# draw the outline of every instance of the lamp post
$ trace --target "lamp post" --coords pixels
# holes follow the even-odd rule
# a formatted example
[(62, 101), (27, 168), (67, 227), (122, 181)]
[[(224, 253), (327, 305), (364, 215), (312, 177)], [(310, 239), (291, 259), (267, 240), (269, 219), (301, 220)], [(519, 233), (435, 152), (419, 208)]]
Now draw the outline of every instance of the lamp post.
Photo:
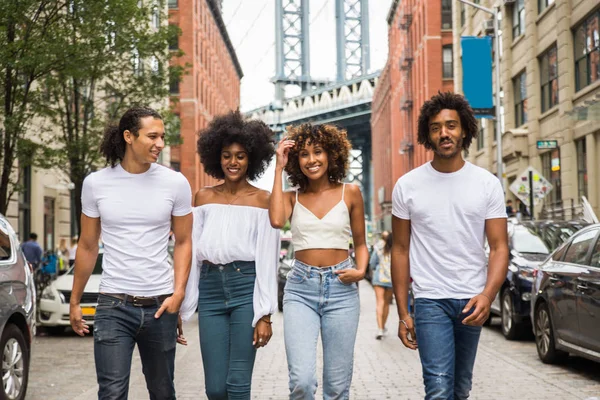
[(476, 8), (493, 16), (494, 46), (495, 81), (495, 122), (496, 142), (497, 164), (497, 176), (503, 188), (502, 148), (502, 136), (500, 120), (500, 70), (499, 39), (499, 12), (497, 8), (490, 9), (466, 0), (459, 0), (460, 2)]

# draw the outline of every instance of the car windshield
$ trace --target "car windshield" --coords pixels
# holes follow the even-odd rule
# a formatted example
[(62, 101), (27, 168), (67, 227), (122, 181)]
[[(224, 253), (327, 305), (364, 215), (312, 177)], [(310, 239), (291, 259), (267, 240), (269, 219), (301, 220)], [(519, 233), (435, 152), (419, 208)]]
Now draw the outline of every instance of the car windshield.
[[(101, 253), (99, 253), (92, 274), (98, 275), (102, 274), (102, 266), (103, 254)], [(73, 275), (74, 273), (74, 268), (71, 268), (68, 272), (68, 274)]]
[(545, 254), (549, 254), (550, 252), (548, 248), (540, 238), (529, 230), (519, 229), (514, 232), (512, 236), (512, 245), (513, 249), (520, 253), (528, 253)]

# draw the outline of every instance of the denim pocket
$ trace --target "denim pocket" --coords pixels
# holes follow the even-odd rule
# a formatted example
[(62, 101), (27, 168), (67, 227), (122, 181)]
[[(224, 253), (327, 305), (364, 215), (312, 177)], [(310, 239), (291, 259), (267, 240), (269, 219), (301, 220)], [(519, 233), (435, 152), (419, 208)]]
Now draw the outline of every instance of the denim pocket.
[(297, 269), (296, 268), (292, 268), (288, 273), (286, 277), (287, 282), (293, 283), (294, 284), (298, 284), (303, 283), (306, 279), (307, 277), (305, 272)]
[(96, 310), (109, 309), (111, 309), (116, 307), (122, 304), (122, 300), (112, 297), (101, 294), (99, 294), (98, 299)]

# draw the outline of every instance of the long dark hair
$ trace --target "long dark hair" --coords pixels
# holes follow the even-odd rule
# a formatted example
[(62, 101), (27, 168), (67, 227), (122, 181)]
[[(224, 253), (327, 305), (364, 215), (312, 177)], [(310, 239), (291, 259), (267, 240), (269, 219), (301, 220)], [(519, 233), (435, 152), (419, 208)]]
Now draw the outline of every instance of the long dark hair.
[(118, 126), (113, 124), (108, 126), (105, 131), (103, 139), (100, 148), (102, 154), (106, 157), (106, 162), (114, 168), (118, 163), (122, 161), (125, 154), (126, 142), (123, 135), (125, 130), (129, 130), (134, 136), (138, 136), (139, 129), (141, 128), (141, 119), (147, 117), (151, 117), (162, 120), (163, 118), (158, 112), (151, 108), (143, 106), (134, 106), (126, 111), (120, 119)]
[(393, 233), (389, 232), (387, 238), (385, 239), (385, 243), (383, 249), (383, 254), (387, 255), (390, 254), (392, 246), (393, 241), (392, 238), (392, 234)]

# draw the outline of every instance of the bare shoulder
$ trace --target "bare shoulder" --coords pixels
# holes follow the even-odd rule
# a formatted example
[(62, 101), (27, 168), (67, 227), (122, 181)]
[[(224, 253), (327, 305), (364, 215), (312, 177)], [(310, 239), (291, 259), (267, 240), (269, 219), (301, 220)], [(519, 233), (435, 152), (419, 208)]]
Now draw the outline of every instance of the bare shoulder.
[(259, 189), (256, 194), (256, 199), (257, 205), (258, 207), (267, 209), (269, 207), (269, 203), (271, 194), (268, 191)]
[(197, 191), (194, 197), (194, 206), (200, 206), (211, 202), (215, 195), (214, 187), (203, 187)]
[(351, 199), (362, 199), (362, 193), (360, 188), (358, 185), (350, 183), (346, 183), (345, 186), (345, 193), (350, 196)]

